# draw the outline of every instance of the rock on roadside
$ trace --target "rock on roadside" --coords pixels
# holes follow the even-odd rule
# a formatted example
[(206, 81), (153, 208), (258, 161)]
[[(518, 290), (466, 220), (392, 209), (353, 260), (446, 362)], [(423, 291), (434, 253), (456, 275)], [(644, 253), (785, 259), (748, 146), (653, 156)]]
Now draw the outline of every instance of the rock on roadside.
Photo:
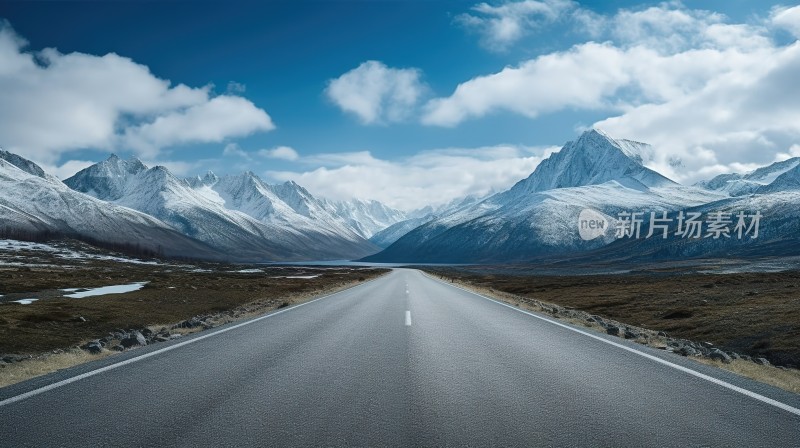
[(130, 332), (127, 336), (120, 341), (120, 345), (126, 348), (137, 346), (147, 346), (147, 339), (143, 336), (141, 332), (135, 330)]

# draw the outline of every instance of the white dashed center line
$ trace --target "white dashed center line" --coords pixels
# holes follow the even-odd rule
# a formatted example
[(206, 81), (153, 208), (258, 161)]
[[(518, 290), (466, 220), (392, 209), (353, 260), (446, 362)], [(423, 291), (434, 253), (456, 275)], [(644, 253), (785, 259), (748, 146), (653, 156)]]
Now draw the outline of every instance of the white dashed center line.
[(407, 310), (405, 313), (405, 325), (407, 326), (411, 326), (411, 315), (410, 311)]

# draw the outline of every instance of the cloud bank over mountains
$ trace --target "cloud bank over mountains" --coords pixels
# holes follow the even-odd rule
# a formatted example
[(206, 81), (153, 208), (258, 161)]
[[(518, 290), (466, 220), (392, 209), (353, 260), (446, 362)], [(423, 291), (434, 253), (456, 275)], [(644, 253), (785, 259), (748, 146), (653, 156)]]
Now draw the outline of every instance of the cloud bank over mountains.
[(591, 125), (616, 135), (653, 144), (658, 149), (652, 167), (677, 180), (691, 183), (723, 172), (740, 171), (787, 157), (800, 134), (800, 93), (796, 88), (796, 75), (800, 70), (800, 7), (774, 7), (767, 17), (754, 18), (746, 23), (732, 23), (725, 15), (711, 11), (686, 8), (681, 2), (669, 2), (643, 9), (620, 9), (615, 14), (599, 15), (574, 2), (555, 0), (527, 0), (496, 5), (481, 3), (455, 18), (456, 23), (479, 33), (482, 45), (492, 51), (521, 45), (525, 37), (546, 32), (549, 25), (566, 26), (586, 40), (565, 49), (549, 52), (459, 83), (449, 95), (431, 98), (418, 109), (417, 121), (426, 126), (455, 128), (498, 113), (511, 113), (532, 119), (565, 110), (587, 110), (609, 115)]
[[(429, 77), (413, 51), (403, 48), (396, 67), (391, 65), (392, 51), (355, 57), (352, 66), (318, 73), (311, 61), (313, 88), (320, 107), (327, 116), (300, 126), (320, 131), (319, 146), (299, 143), (275, 128), (285, 110), (277, 109), (274, 117), (248, 96), (258, 90), (232, 81), (218, 93), (212, 85), (191, 86), (161, 77), (139, 61), (117, 54), (62, 53), (56, 48), (32, 49), (7, 21), (0, 24), (0, 146), (34, 160), (62, 179), (93, 163), (91, 150), (104, 157), (110, 152), (130, 152), (152, 165), (165, 165), (178, 174), (189, 175), (220, 165), (236, 171), (253, 170), (274, 180), (296, 180), (316, 194), (337, 199), (360, 197), (407, 209), (507, 188), (524, 177), (552, 150), (591, 126), (619, 137), (653, 144), (654, 154), (647, 166), (686, 185), (726, 172), (740, 172), (800, 154), (800, 92), (795, 85), (800, 66), (800, 6), (763, 7), (763, 15), (734, 20), (720, 12), (691, 8), (678, 1), (598, 12), (571, 0), (518, 0), (457, 5), (444, 23), (447, 32), (463, 37), (467, 47), (498, 62)], [(509, 116), (535, 124), (552, 119), (576, 131), (556, 141), (541, 141), (532, 130), (530, 140), (487, 131), (491, 141), (453, 143), (452, 138), (478, 124)], [(382, 132), (393, 129), (420, 135), (408, 152), (381, 148)], [(342, 114), (370, 137), (343, 141), (324, 135)], [(192, 156), (194, 147), (218, 144), (217, 155)], [(453, 65), (472, 67), (463, 55), (454, 55)], [(268, 132), (273, 141), (252, 141), (251, 136)], [(537, 40), (558, 36), (539, 47)]]

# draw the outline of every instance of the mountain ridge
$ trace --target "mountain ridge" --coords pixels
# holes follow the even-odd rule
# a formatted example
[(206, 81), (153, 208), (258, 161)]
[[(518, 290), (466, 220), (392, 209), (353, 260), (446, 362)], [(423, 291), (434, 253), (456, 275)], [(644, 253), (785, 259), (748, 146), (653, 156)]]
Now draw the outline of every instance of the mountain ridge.
[(405, 234), (378, 254), (366, 257), (365, 261), (390, 262), (511, 262), (545, 254), (565, 254), (596, 249), (614, 241), (611, 233), (590, 241), (583, 241), (578, 234), (578, 216), (582, 210), (588, 208), (609, 216), (628, 210), (667, 211), (692, 207), (724, 198), (724, 194), (695, 187), (683, 186), (643, 165), (652, 155), (652, 147), (643, 143), (614, 139), (601, 131), (589, 130), (540, 163), (531, 175), (506, 190), (469, 206), (429, 221)]
[[(326, 219), (324, 212), (313, 209), (314, 201), (306, 191), (295, 184), (287, 184), (284, 189), (267, 185), (251, 172), (221, 178), (209, 172), (203, 178), (183, 179), (174, 176), (167, 168), (160, 166), (149, 168), (136, 159), (124, 161), (113, 155), (106, 160), (85, 168), (64, 182), (72, 188), (103, 200), (138, 210), (160, 219), (185, 235), (203, 242), (223, 253), (235, 253), (255, 260), (272, 261), (292, 261), (306, 259), (336, 259), (358, 257), (374, 252), (375, 246), (336, 223), (335, 219)], [(297, 199), (290, 205), (274, 193)]]

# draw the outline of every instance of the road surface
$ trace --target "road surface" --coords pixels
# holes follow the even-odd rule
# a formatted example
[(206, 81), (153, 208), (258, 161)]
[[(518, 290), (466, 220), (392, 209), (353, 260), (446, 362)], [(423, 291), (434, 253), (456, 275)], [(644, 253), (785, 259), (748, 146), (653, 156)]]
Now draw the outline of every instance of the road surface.
[(430, 278), (415, 270), (398, 269), (385, 276), (346, 291), (237, 326), (204, 332), (190, 339), (143, 348), (0, 390), (0, 446), (469, 446), (719, 446), (780, 447), (800, 445), (800, 401), (797, 396), (610, 336), (582, 333)]

